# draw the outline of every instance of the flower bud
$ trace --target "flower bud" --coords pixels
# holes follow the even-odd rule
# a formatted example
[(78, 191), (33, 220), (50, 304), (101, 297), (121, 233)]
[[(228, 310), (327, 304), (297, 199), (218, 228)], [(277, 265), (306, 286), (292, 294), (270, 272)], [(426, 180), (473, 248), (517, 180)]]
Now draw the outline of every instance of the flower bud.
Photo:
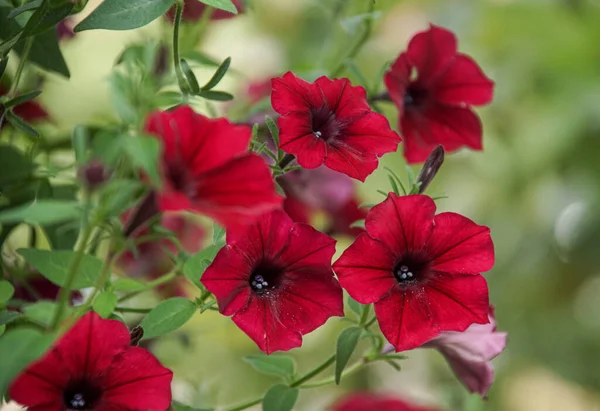
[(438, 145), (430, 154), (426, 160), (417, 178), (417, 183), (420, 183), (418, 193), (422, 194), (433, 180), (443, 163), (444, 159), (444, 150), (442, 145)]
[(80, 180), (83, 184), (86, 189), (90, 191), (94, 191), (101, 186), (107, 181), (110, 176), (109, 170), (105, 167), (103, 163), (98, 160), (93, 160), (80, 167), (78, 172), (78, 176)]

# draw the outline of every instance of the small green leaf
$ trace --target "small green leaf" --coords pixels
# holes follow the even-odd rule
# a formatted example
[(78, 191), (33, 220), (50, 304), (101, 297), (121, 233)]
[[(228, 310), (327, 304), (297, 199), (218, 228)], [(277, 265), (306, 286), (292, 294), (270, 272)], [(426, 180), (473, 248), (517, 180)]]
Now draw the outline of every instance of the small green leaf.
[(355, 300), (350, 296), (348, 296), (346, 301), (349, 308), (359, 317), (362, 315), (363, 306)]
[(11, 299), (14, 293), (14, 288), (12, 284), (7, 281), (0, 281), (0, 304), (4, 304), (5, 303)]
[(260, 127), (258, 123), (254, 123), (253, 127), (252, 128), (251, 140), (252, 142), (256, 142), (258, 139), (259, 127)]
[(30, 92), (17, 96), (10, 100), (3, 104), (7, 108), (9, 108), (14, 107), (24, 103), (31, 100), (35, 98), (41, 94), (41, 90), (37, 90)]
[(0, 157), (3, 161), (0, 161), (0, 191), (6, 185), (19, 182), (22, 180), (27, 179), (31, 175), (34, 165), (22, 152), (12, 146), (4, 145), (0, 145)]
[(3, 310), (5, 311), (0, 311), (0, 325), (3, 325), (8, 324), (14, 321), (23, 314), (13, 311), (9, 311)]
[(364, 219), (360, 219), (353, 222), (349, 225), (349, 228), (360, 228), (365, 229), (365, 221)]
[(299, 390), (296, 388), (291, 388), (282, 384), (278, 384), (270, 388), (265, 395), (262, 402), (262, 411), (291, 411), (295, 404), (299, 395)]
[(117, 305), (118, 299), (117, 295), (113, 292), (109, 291), (104, 291), (96, 297), (93, 303), (93, 310), (97, 313), (103, 318), (108, 318), (112, 313)]
[[(54, 251), (34, 249), (19, 249), (17, 251), (26, 261), (37, 269), (45, 278), (62, 287), (65, 287), (67, 273), (77, 255), (76, 251), (58, 250)], [(100, 274), (103, 264), (101, 260), (89, 254), (83, 254), (77, 274), (71, 288), (73, 290), (94, 286)]]
[(180, 59), (180, 65), (188, 85), (189, 85), (190, 89), (189, 89), (192, 94), (198, 94), (200, 91), (200, 87), (195, 75), (185, 59)]
[(261, 373), (278, 376), (288, 380), (295, 374), (295, 364), (294, 359), (288, 356), (278, 355), (274, 355), (268, 356), (264, 354), (257, 354), (244, 357), (244, 360), (250, 364), (254, 368)]
[(138, 198), (143, 187), (142, 183), (138, 180), (111, 179), (108, 184), (100, 188), (99, 196), (104, 200), (103, 207), (104, 212), (108, 217), (112, 216), (116, 216), (133, 207)]
[(225, 241), (224, 240), (226, 232), (224, 228), (215, 223), (213, 223), (213, 245), (221, 246), (224, 245)]
[(0, 328), (0, 335), (1, 337), (4, 333), (6, 329), (6, 325), (1, 325)]
[(130, 160), (134, 166), (142, 168), (149, 176), (155, 185), (160, 186), (161, 180), (159, 170), (161, 147), (159, 139), (153, 137), (143, 136), (138, 137), (130, 137), (125, 140), (125, 149), (127, 152)]
[(146, 288), (146, 285), (143, 283), (132, 279), (126, 278), (121, 278), (112, 283), (112, 289), (116, 291), (133, 292), (142, 290)]
[(340, 384), (341, 375), (348, 362), (358, 343), (358, 341), (362, 333), (362, 329), (359, 327), (351, 327), (342, 331), (337, 341), (335, 372), (335, 380), (336, 384)]
[(31, 363), (44, 354), (53, 342), (54, 336), (45, 334), (33, 329), (24, 328), (17, 329), (3, 335), (0, 339), (0, 352), (4, 354), (0, 356), (0, 389), (0, 393), (5, 393), (9, 385), (19, 373)]
[(79, 204), (73, 201), (49, 200), (37, 200), (32, 203), (1, 211), (0, 214), (0, 223), (18, 223), (23, 222), (33, 224), (45, 225), (76, 220), (80, 214)]
[(144, 26), (166, 13), (171, 7), (176, 0), (105, 0), (86, 18), (74, 28), (75, 32), (93, 29), (122, 30), (126, 30), (133, 29)]
[(234, 4), (233, 4), (231, 0), (199, 0), (200, 2), (205, 4), (209, 6), (224, 10), (230, 12), (234, 14), (238, 14), (238, 11)]
[(12, 109), (5, 112), (7, 121), (14, 127), (24, 133), (30, 136), (35, 138), (39, 138), (39, 133), (34, 128), (21, 118), (12, 112)]
[(214, 409), (209, 409), (205, 408), (199, 409), (201, 408), (196, 408), (180, 403), (176, 401), (172, 401), (171, 408), (175, 411), (214, 411)]
[[(48, 327), (52, 322), (57, 307), (57, 303), (52, 301), (46, 301), (42, 300), (34, 303), (23, 305), (22, 310), (28, 319), (44, 327)], [(72, 309), (67, 307), (62, 316), (61, 321), (71, 314)]]
[(212, 77), (202, 88), (202, 90), (207, 91), (212, 89), (218, 85), (227, 72), (229, 68), (231, 62), (231, 58), (227, 57), (221, 64), (216, 71)]
[(219, 246), (212, 245), (192, 256), (186, 261), (183, 267), (183, 273), (190, 281), (200, 288), (203, 288), (200, 282), (200, 280), (205, 271), (214, 259), (220, 248)]
[(266, 115), (265, 116), (265, 121), (268, 128), (275, 144), (277, 149), (279, 149), (280, 144), (279, 139), (279, 129), (277, 124), (270, 116)]
[(14, 9), (8, 14), (8, 19), (12, 19), (17, 16), (27, 11), (33, 10), (39, 8), (42, 4), (43, 0), (35, 0)]
[(220, 101), (229, 101), (231, 100), (235, 97), (229, 93), (221, 91), (207, 90), (199, 90), (201, 91), (197, 94), (200, 96), (204, 98), (209, 100)]
[(192, 317), (196, 310), (197, 306), (191, 301), (187, 299), (179, 297), (175, 297), (162, 302), (144, 317), (140, 325), (144, 331), (143, 340), (153, 338), (175, 330), (182, 326)]

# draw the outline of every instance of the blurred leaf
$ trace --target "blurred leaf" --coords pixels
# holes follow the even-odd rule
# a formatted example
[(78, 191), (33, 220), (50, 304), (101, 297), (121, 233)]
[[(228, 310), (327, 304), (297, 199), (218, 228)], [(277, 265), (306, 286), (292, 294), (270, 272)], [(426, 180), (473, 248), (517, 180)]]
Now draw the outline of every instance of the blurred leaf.
[(356, 221), (351, 223), (349, 226), (349, 228), (360, 228), (365, 229), (365, 224), (366, 220), (362, 219)]
[(12, 10), (8, 15), (8, 19), (12, 19), (17, 16), (23, 13), (24, 12), (36, 9), (41, 6), (43, 1), (41, 0), (34, 0)]
[(61, 222), (70, 221), (78, 218), (80, 214), (79, 204), (75, 201), (47, 200), (37, 200), (32, 203), (23, 205), (0, 212), (0, 223), (17, 223), (24, 222), (32, 224), (46, 225)]
[(95, 299), (93, 303), (93, 310), (97, 313), (103, 318), (108, 318), (112, 313), (117, 305), (118, 299), (117, 295), (111, 291), (104, 291), (98, 295)]
[(187, 82), (190, 88), (189, 90), (192, 94), (197, 95), (200, 91), (200, 87), (195, 75), (185, 59), (181, 59), (180, 62), (181, 68)]
[(124, 291), (128, 292), (139, 291), (145, 289), (146, 285), (144, 283), (128, 278), (121, 278), (112, 283), (112, 289), (116, 291)]
[(175, 330), (182, 326), (192, 317), (196, 310), (197, 306), (191, 301), (185, 298), (175, 297), (162, 302), (145, 316), (140, 325), (143, 329), (144, 333), (143, 340), (157, 337)]
[(358, 341), (362, 333), (362, 329), (359, 327), (349, 327), (342, 331), (337, 341), (335, 372), (335, 382), (339, 385), (342, 373), (348, 362), (358, 343)]
[(359, 303), (350, 296), (348, 296), (346, 302), (347, 302), (347, 306), (359, 317), (362, 315), (363, 305)]
[[(53, 317), (55, 312), (57, 308), (57, 303), (53, 301), (45, 301), (40, 301), (22, 306), (22, 312), (26, 315), (28, 319), (42, 326), (47, 327), (52, 323)], [(71, 308), (67, 307), (63, 314), (61, 321), (67, 317), (71, 312)]]
[(0, 335), (1, 337), (4, 333), (6, 329), (6, 325), (1, 325), (0, 328)]
[(296, 388), (292, 388), (279, 384), (270, 388), (265, 395), (262, 402), (262, 411), (291, 411), (296, 403), (299, 394), (299, 390)]
[(209, 91), (202, 90), (197, 94), (200, 96), (204, 98), (209, 100), (220, 101), (229, 101), (231, 100), (235, 97), (229, 93), (221, 91), (207, 90)]
[(205, 271), (214, 259), (220, 248), (220, 246), (212, 245), (192, 256), (186, 261), (183, 267), (183, 273), (190, 281), (200, 288), (204, 287), (200, 284), (200, 280)]
[(46, 352), (53, 342), (55, 336), (43, 334), (36, 329), (17, 329), (5, 334), (0, 337), (0, 353), (4, 353), (0, 357), (0, 388), (0, 395), (6, 393), (9, 385), (20, 372), (32, 362)]
[(14, 294), (14, 288), (12, 284), (7, 281), (0, 281), (0, 305), (5, 303), (11, 299)]
[(219, 61), (201, 52), (194, 50), (190, 50), (182, 53), (182, 57), (188, 60), (204, 65), (219, 67), (220, 65)]
[(145, 171), (156, 186), (160, 187), (161, 183), (161, 179), (159, 169), (161, 150), (160, 140), (154, 137), (143, 136), (129, 137), (124, 141), (125, 149), (133, 165), (141, 168)]
[(19, 95), (8, 101), (4, 103), (5, 108), (9, 108), (17, 106), (35, 98), (41, 94), (41, 90), (36, 90), (34, 91)]
[(21, 118), (15, 114), (10, 110), (6, 110), (5, 114), (7, 121), (16, 129), (30, 136), (35, 138), (39, 138), (39, 133), (34, 128)]
[(99, 192), (100, 198), (104, 199), (103, 210), (108, 217), (114, 216), (118, 216), (135, 205), (143, 187), (142, 183), (138, 180), (111, 179), (108, 184), (102, 187)]
[(244, 360), (250, 364), (253, 368), (262, 373), (282, 377), (287, 380), (290, 380), (295, 373), (295, 364), (294, 359), (288, 356), (278, 355), (274, 355), (268, 356), (264, 354), (257, 354), (244, 357)]
[[(17, 251), (25, 260), (39, 271), (46, 278), (59, 286), (64, 287), (68, 270), (77, 255), (77, 252), (62, 250), (58, 251), (54, 251), (34, 249), (19, 249)], [(81, 262), (79, 266), (79, 271), (71, 288), (73, 290), (94, 286), (100, 274), (103, 264), (101, 260), (89, 254), (83, 254)]]
[(176, 0), (105, 0), (86, 18), (75, 27), (74, 31), (77, 32), (94, 29), (121, 30), (126, 30), (133, 29), (144, 26), (165, 14)]
[(22, 315), (21, 313), (13, 311), (9, 311), (3, 310), (5, 311), (0, 311), (0, 325), (3, 325), (8, 324), (12, 322)]
[(7, 184), (14, 182), (21, 181), (27, 178), (31, 173), (35, 165), (21, 152), (12, 146), (0, 145), (0, 157), (3, 161), (0, 161), (0, 191)]
[(379, 10), (371, 13), (366, 13), (358, 15), (341, 20), (340, 23), (341, 27), (348, 33), (352, 35), (356, 34), (359, 27), (360, 27), (368, 20), (374, 20), (379, 18), (382, 14)]
[(209, 6), (228, 11), (234, 14), (238, 14), (237, 8), (235, 6), (232, 2), (231, 0), (199, 0), (200, 2), (205, 4)]
[(224, 228), (215, 223), (213, 223), (213, 244), (219, 246), (220, 246), (224, 245), (225, 241), (224, 240), (226, 232)]
[(6, 69), (8, 62), (9, 59), (8, 56), (4, 56), (6, 57), (0, 59), (0, 79), (1, 79)]
[(212, 77), (202, 88), (202, 90), (207, 91), (212, 89), (218, 85), (227, 72), (229, 68), (231, 62), (231, 58), (227, 57), (221, 64), (216, 71)]

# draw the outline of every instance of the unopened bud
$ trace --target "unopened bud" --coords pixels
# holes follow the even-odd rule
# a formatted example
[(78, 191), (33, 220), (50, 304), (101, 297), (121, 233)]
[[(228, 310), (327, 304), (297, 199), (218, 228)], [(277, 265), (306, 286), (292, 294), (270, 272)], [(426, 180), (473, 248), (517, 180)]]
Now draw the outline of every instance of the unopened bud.
[(420, 183), (418, 193), (422, 194), (433, 180), (443, 163), (444, 159), (444, 150), (442, 145), (438, 145), (430, 154), (426, 160), (417, 178), (417, 183)]
[(133, 346), (137, 346), (139, 342), (143, 337), (144, 333), (143, 329), (141, 326), (137, 326), (133, 328), (132, 328), (130, 332), (130, 345)]
[(93, 160), (88, 163), (83, 165), (79, 168), (78, 175), (80, 180), (86, 188), (90, 191), (94, 191), (105, 183), (110, 177), (110, 173), (104, 165), (98, 160)]

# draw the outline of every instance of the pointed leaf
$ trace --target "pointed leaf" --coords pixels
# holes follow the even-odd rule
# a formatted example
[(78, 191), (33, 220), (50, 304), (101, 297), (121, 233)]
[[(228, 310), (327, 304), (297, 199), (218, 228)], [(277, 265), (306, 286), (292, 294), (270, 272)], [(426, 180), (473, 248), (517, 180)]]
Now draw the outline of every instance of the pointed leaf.
[(162, 302), (145, 316), (140, 325), (144, 331), (143, 340), (154, 338), (175, 330), (182, 326), (192, 317), (196, 310), (197, 306), (191, 301), (185, 298), (175, 297)]
[(262, 411), (291, 411), (296, 403), (299, 394), (299, 390), (296, 388), (292, 388), (279, 384), (270, 388), (265, 395), (262, 402)]
[(335, 379), (336, 385), (340, 383), (341, 375), (348, 362), (358, 343), (358, 341), (362, 333), (362, 329), (359, 327), (351, 327), (343, 330), (337, 341), (335, 373)]
[(97, 313), (103, 318), (109, 318), (112, 313), (117, 305), (118, 299), (117, 295), (113, 292), (109, 291), (104, 291), (96, 297), (93, 303), (93, 310)]
[(86, 18), (74, 28), (76, 32), (93, 29), (122, 30), (134, 29), (146, 25), (166, 13), (171, 7), (176, 0), (105, 0)]
[(14, 288), (12, 284), (7, 281), (0, 281), (0, 305), (5, 303), (11, 299), (14, 294)]
[(215, 88), (226, 74), (231, 62), (231, 58), (227, 57), (221, 64), (216, 71), (212, 77), (201, 89), (207, 91)]
[(235, 6), (232, 2), (231, 0), (198, 0), (201, 2), (209, 6), (228, 11), (234, 14), (238, 14), (237, 8)]
[(21, 118), (15, 114), (9, 109), (6, 113), (6, 118), (9, 123), (14, 127), (24, 133), (30, 136), (35, 138), (39, 138), (39, 133), (34, 128)]
[(278, 355), (274, 355), (268, 356), (264, 354), (257, 354), (244, 357), (244, 360), (250, 364), (253, 368), (262, 373), (282, 377), (288, 380), (295, 374), (295, 364), (294, 359), (288, 356)]
[(0, 325), (3, 325), (8, 324), (14, 321), (22, 315), (21, 313), (13, 311), (9, 311), (3, 310), (5, 311), (0, 311)]
[(0, 214), (0, 223), (16, 223), (25, 222), (31, 224), (45, 225), (75, 220), (79, 217), (80, 213), (79, 203), (73, 201), (49, 200), (37, 200), (32, 203), (1, 211)]

